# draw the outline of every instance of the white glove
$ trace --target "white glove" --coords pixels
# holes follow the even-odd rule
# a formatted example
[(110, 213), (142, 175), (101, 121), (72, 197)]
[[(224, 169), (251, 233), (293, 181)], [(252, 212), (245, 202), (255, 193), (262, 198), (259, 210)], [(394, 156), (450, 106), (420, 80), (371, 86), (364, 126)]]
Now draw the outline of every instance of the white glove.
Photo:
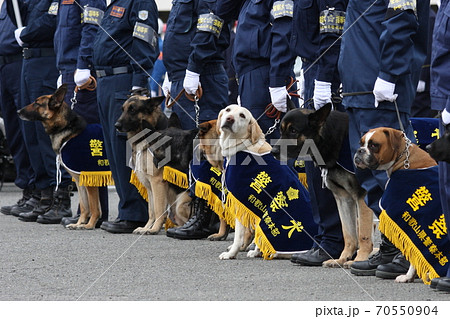
[(142, 87), (138, 86), (132, 86), (132, 91), (139, 89), (142, 89)]
[(63, 84), (62, 81), (62, 74), (60, 74), (57, 79), (57, 88), (58, 88)]
[(443, 123), (446, 125), (450, 123), (450, 112), (449, 112), (445, 109), (444, 109), (441, 115)]
[(418, 83), (416, 92), (417, 91), (419, 93), (424, 92), (425, 90), (426, 82), (421, 80)]
[(166, 72), (165, 77), (162, 86), (163, 95), (167, 97), (170, 92), (171, 85), (171, 81), (169, 81), (168, 75)]
[(17, 29), (14, 31), (15, 38), (18, 44), (22, 47), (23, 47), (24, 43), (20, 38), (20, 36), (22, 32), (25, 28), (26, 27), (22, 27)]
[(75, 73), (74, 74), (74, 81), (77, 86), (81, 86), (86, 83), (89, 79), (91, 75), (90, 70), (88, 69), (76, 69)]
[(331, 102), (331, 84), (332, 83), (315, 80), (314, 95), (313, 99), (314, 101), (314, 107), (317, 111), (318, 110), (326, 104)]
[(395, 88), (395, 84), (381, 79), (381, 78), (377, 77), (377, 79), (374, 85), (373, 93), (375, 97), (375, 107), (378, 107), (379, 102), (385, 101), (389, 101), (391, 102), (395, 101), (398, 95), (399, 94), (394, 94)]
[(197, 73), (186, 70), (185, 78), (184, 79), (183, 83), (183, 87), (188, 94), (194, 95), (198, 89), (199, 83), (200, 85), (199, 79), (200, 75)]
[(269, 88), (271, 99), (273, 105), (278, 111), (286, 113), (287, 109), (286, 98), (289, 96), (285, 86), (281, 87)]
[(157, 97), (158, 96), (156, 91), (152, 90), (151, 90), (150, 94), (151, 92), (151, 97)]

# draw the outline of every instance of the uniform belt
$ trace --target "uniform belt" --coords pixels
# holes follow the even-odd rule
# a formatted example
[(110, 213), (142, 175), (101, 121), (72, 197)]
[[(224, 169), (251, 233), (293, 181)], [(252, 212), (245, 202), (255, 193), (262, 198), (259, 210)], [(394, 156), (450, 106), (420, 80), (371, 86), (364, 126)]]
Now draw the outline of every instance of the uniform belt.
[(99, 78), (107, 76), (121, 74), (128, 73), (132, 70), (127, 66), (121, 66), (123, 67), (118, 67), (101, 70), (96, 70), (97, 79), (98, 78)]
[(18, 54), (14, 55), (0, 56), (0, 65), (8, 64), (13, 62), (20, 61), (22, 60), (22, 56), (21, 54)]
[(23, 58), (26, 59), (34, 58), (39, 57), (49, 57), (56, 56), (56, 55), (53, 48), (24, 48), (23, 51)]

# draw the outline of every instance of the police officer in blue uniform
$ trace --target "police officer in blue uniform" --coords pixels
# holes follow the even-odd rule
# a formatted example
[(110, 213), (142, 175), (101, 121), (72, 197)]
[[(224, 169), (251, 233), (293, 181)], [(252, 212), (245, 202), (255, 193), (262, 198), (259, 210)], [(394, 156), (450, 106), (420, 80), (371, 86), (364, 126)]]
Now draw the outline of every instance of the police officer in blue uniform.
[[(222, 21), (215, 13), (218, 1), (214, 0), (209, 1), (203, 0), (175, 0), (168, 19), (164, 43), (164, 49), (165, 55), (163, 60), (167, 70), (171, 96), (175, 96), (184, 89), (188, 94), (195, 95), (200, 84), (203, 93), (198, 102), (199, 109), (197, 114), (194, 102), (190, 100), (184, 95), (171, 107), (181, 120), (183, 129), (191, 129), (196, 127), (199, 123), (217, 118), (219, 112), (228, 105), (228, 78), (224, 65), (225, 61), (224, 52), (229, 44), (229, 26)], [(205, 238), (215, 232), (213, 225), (218, 218), (207, 205), (205, 200), (198, 198), (194, 196), (192, 217), (183, 226), (167, 230), (167, 236), (182, 239), (194, 239)]]
[[(55, 62), (56, 58), (53, 45), (53, 37), (56, 26), (56, 14), (53, 9), (52, 2), (48, 0), (44, 1), (31, 0), (19, 3), (19, 9), (22, 22), (24, 26), (15, 30), (16, 41), (23, 47), (23, 64), (21, 82), (21, 106), (28, 105), (41, 95), (52, 94), (56, 88), (57, 71)], [(25, 132), (24, 140), (29, 153), (31, 166), (35, 173), (35, 190), (40, 192), (39, 206), (34, 209), (25, 207), (14, 209), (11, 213), (19, 216), (19, 220), (27, 222), (35, 222), (39, 216), (49, 212), (53, 214), (58, 208), (59, 199), (55, 199), (53, 193), (56, 183), (56, 157), (49, 138), (40, 122), (22, 121)], [(13, 22), (17, 25), (16, 19), (11, 0), (7, 0), (8, 6), (8, 13)], [(67, 186), (71, 184), (71, 176), (64, 170), (61, 180), (62, 185)]]
[[(340, 47), (339, 37), (342, 33), (348, 0), (299, 0), (294, 2), (294, 17), (291, 47), (296, 56), (301, 57), (304, 80), (304, 108), (317, 109), (332, 101), (332, 97), (337, 96), (340, 85), (340, 80), (337, 65)], [(319, 231), (315, 238), (313, 247), (307, 252), (294, 254), (290, 260), (295, 263), (311, 266), (321, 266), (324, 261), (333, 258), (338, 258), (343, 248), (343, 240), (342, 229), (335, 199), (330, 190), (323, 188), (320, 169), (315, 167), (311, 161), (306, 161), (305, 167), (314, 218), (319, 227)], [(340, 103), (333, 98), (335, 110), (344, 111)]]
[(149, 75), (159, 54), (159, 50), (157, 38), (158, 22), (158, 11), (154, 0), (113, 0), (107, 8), (98, 31), (94, 40), (93, 60), (96, 71), (98, 84), (97, 95), (101, 123), (105, 140), (105, 145), (107, 154), (119, 199), (118, 218), (112, 222), (103, 222), (100, 228), (113, 233), (131, 233), (135, 228), (144, 226), (148, 219), (147, 203), (140, 195), (135, 187), (129, 183), (131, 172), (126, 157), (126, 134), (118, 133), (114, 126), (122, 111), (122, 106), (131, 90), (147, 87)]
[(34, 173), (30, 165), (29, 155), (24, 142), (24, 132), (22, 122), (17, 115), (17, 109), (21, 107), (20, 98), (20, 76), (22, 64), (22, 49), (16, 41), (14, 35), (14, 31), (16, 28), (8, 16), (7, 11), (7, 3), (2, 1), (0, 14), (0, 106), (5, 126), (7, 143), (13, 157), (16, 170), (16, 175), (15, 184), (24, 191), (22, 197), (15, 205), (9, 206), (2, 206), (1, 211), (3, 214), (10, 215), (12, 210), (16, 210), (24, 208), (33, 210), (38, 205), (40, 197), (40, 191), (35, 193), (35, 197), (31, 197), (34, 186)]
[[(281, 1), (243, 0), (224, 0), (219, 3), (217, 14), (227, 22), (238, 19), (233, 51), (233, 62), (238, 78), (240, 104), (249, 109), (265, 133), (275, 124), (273, 119), (265, 115), (265, 109), (271, 102), (278, 111), (286, 112), (287, 108), (286, 98), (288, 93), (286, 87), (294, 76), (293, 67), (295, 60), (289, 49), (293, 12), (293, 1), (289, 0)], [(277, 129), (267, 135), (266, 139), (276, 138), (280, 136)]]
[[(383, 126), (399, 129), (403, 126), (405, 132), (410, 140), (415, 141), (412, 127), (409, 120), (411, 108), (414, 99), (421, 68), (426, 57), (429, 11), (429, 1), (385, 0), (374, 1), (370, 0), (350, 0), (348, 4), (339, 60), (339, 69), (343, 86), (344, 97), (343, 102), (349, 115), (349, 130), (351, 151), (353, 155), (359, 145), (360, 138), (371, 128)], [(367, 198), (368, 205), (377, 216), (381, 213), (378, 205), (387, 181), (387, 175), (384, 171), (356, 170), (356, 176), (368, 193)], [(354, 262), (350, 271), (357, 275), (375, 275), (378, 266), (392, 262), (398, 251), (383, 237), (379, 252), (366, 261)], [(359, 70), (357, 76), (350, 70)], [(396, 108), (400, 111), (398, 118)]]
[[(440, 134), (443, 135), (445, 131), (444, 126), (450, 125), (450, 33), (448, 32), (450, 25), (450, 0), (441, 0), (441, 4), (438, 12), (436, 18), (433, 36), (431, 63), (431, 86), (430, 93), (432, 101), (432, 107), (437, 110), (442, 111), (441, 117)], [(450, 232), (448, 231), (450, 224), (450, 164), (445, 162), (439, 162), (439, 182), (441, 201), (447, 228), (447, 235), (450, 239)], [(450, 292), (450, 265), (449, 267), (446, 276), (432, 280), (431, 287), (436, 287), (437, 290)]]

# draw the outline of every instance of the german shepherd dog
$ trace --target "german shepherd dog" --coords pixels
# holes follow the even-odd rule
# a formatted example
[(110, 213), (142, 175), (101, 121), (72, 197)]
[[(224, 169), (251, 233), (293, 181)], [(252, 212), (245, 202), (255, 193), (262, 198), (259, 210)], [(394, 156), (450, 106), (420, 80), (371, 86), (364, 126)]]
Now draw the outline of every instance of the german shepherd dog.
[[(69, 107), (64, 101), (68, 86), (64, 84), (57, 89), (53, 95), (46, 95), (39, 97), (32, 103), (19, 110), (18, 114), (21, 119), (31, 121), (41, 121), (46, 132), (49, 136), (51, 141), (52, 147), (56, 154), (59, 155), (62, 146), (65, 142), (78, 135), (86, 128), (86, 121)], [(80, 197), (80, 216), (77, 223), (67, 225), (66, 228), (71, 229), (94, 229), (97, 222), (101, 216), (101, 210), (99, 202), (99, 196), (98, 187), (82, 186), (79, 183), (79, 175), (70, 170), (61, 162), (62, 166), (66, 169), (75, 181)]]
[(442, 161), (449, 162), (450, 164), (450, 124), (449, 124), (445, 126), (445, 131), (444, 135), (432, 143), (428, 145), (427, 145), (426, 149), (429, 153), (431, 157), (435, 159), (437, 161)]
[[(132, 95), (123, 105), (121, 115), (115, 124), (116, 129), (121, 132), (126, 132), (128, 140), (133, 138), (146, 129), (151, 133), (156, 133), (149, 142), (142, 143), (149, 135), (144, 133), (140, 140), (136, 140), (132, 145), (132, 160), (136, 169), (135, 172), (139, 180), (147, 190), (148, 196), (148, 210), (149, 218), (147, 224), (134, 230), (134, 234), (158, 234), (162, 227), (168, 214), (167, 211), (168, 206), (176, 208), (170, 210), (172, 219), (178, 225), (183, 225), (188, 219), (190, 215), (190, 206), (191, 198), (187, 192), (163, 179), (163, 167), (157, 167), (160, 160), (153, 156), (159, 151), (151, 148), (160, 138), (161, 134), (165, 129), (167, 133), (174, 130), (168, 127), (169, 121), (159, 106), (165, 97), (150, 98), (140, 95)], [(183, 166), (188, 165), (189, 161), (186, 160), (177, 164)], [(174, 154), (170, 163), (176, 163), (177, 154)], [(171, 152), (175, 152), (177, 147), (171, 147)], [(174, 138), (174, 140), (179, 141), (179, 139)], [(192, 140), (189, 144), (192, 146)]]
[(342, 267), (349, 268), (353, 262), (351, 257), (357, 252), (354, 262), (366, 260), (373, 249), (372, 231), (373, 227), (373, 212), (364, 201), (366, 192), (359, 184), (355, 176), (337, 164), (342, 143), (348, 135), (348, 117), (346, 113), (337, 111), (331, 111), (331, 104), (327, 104), (316, 112), (308, 109), (295, 109), (288, 112), (281, 121), (281, 139), (289, 139), (296, 140), (296, 145), (287, 145), (287, 154), (281, 154), (279, 145), (275, 145), (272, 150), (275, 157), (279, 159), (286, 155), (290, 159), (296, 159), (299, 155), (302, 148), (307, 140), (313, 141), (319, 152), (324, 162), (319, 165), (318, 159), (311, 155), (313, 162), (321, 169), (323, 173), (327, 172), (324, 181), (326, 186), (334, 195), (337, 205), (341, 221), (345, 246), (338, 260), (331, 259), (323, 263), (323, 267)]

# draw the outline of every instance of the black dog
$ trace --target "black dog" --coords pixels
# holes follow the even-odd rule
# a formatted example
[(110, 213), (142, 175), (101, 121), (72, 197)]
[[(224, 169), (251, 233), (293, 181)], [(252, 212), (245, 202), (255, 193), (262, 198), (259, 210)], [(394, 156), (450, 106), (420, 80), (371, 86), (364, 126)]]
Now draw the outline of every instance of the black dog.
[(437, 161), (442, 161), (449, 162), (450, 164), (450, 124), (449, 124), (445, 126), (445, 131), (444, 135), (432, 143), (428, 145), (427, 145), (426, 149), (429, 153), (431, 157), (432, 157)]
[(302, 149), (305, 145), (310, 146), (306, 154), (310, 155), (315, 164), (322, 170), (325, 184), (332, 192), (336, 200), (342, 225), (345, 246), (338, 260), (329, 260), (322, 263), (326, 267), (335, 267), (339, 266), (350, 267), (352, 257), (357, 251), (356, 261), (366, 260), (373, 249), (372, 235), (373, 223), (373, 211), (364, 203), (365, 190), (361, 188), (354, 174), (337, 164), (344, 139), (348, 139), (348, 117), (346, 113), (337, 111), (331, 111), (331, 103), (316, 111), (305, 109), (295, 109), (288, 112), (281, 121), (281, 142), (286, 139), (295, 140), (295, 144), (287, 145), (287, 154), (281, 154), (280, 142), (272, 148), (272, 153), (277, 159), (284, 158), (295, 159), (302, 153)]

